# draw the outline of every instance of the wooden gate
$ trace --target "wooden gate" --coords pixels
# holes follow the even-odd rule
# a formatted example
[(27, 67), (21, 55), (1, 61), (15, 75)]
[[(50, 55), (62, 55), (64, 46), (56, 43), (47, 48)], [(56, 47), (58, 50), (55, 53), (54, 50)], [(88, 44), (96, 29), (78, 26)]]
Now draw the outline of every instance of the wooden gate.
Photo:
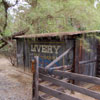
[[(64, 81), (63, 79), (65, 79), (65, 78), (74, 80), (79, 81), (90, 83), (100, 85), (100, 79), (95, 77), (92, 77), (85, 75), (78, 74), (65, 71), (60, 71), (56, 70), (52, 72), (52, 75), (55, 75), (53, 76), (49, 75), (47, 71), (44, 70), (46, 69), (40, 68), (39, 75), (39, 77), (43, 80), (48, 81), (60, 87), (60, 88), (63, 87), (65, 89), (67, 89), (81, 93), (94, 98), (98, 100), (100, 100), (100, 93), (95, 92), (91, 90), (87, 89), (84, 88), (70, 83)], [(79, 99), (75, 97), (69, 95), (63, 92), (61, 92), (57, 90), (46, 87), (48, 86), (39, 85), (39, 91), (41, 91), (53, 96), (62, 100), (81, 100), (83, 99)], [(63, 77), (62, 81), (61, 79), (54, 78), (54, 76), (57, 76)], [(43, 97), (38, 97), (41, 98)], [(42, 99), (45, 100), (47, 99)]]
[[(94, 77), (89, 76), (80, 74), (74, 73), (68, 71), (60, 70), (48, 70), (43, 68), (39, 68), (39, 61), (37, 56), (36, 59), (36, 66), (34, 71), (36, 72), (33, 75), (33, 80), (36, 80), (34, 81), (33, 82), (33, 95), (32, 100), (57, 100), (55, 99), (48, 98), (48, 96), (49, 95), (51, 95), (53, 97), (55, 97), (61, 100), (83, 100), (78, 98), (71, 95), (71, 96), (66, 92), (62, 91), (58, 91), (63, 87), (64, 90), (67, 91), (65, 90), (70, 90), (74, 92), (75, 91), (86, 95), (94, 98), (98, 100), (100, 100), (100, 93), (98, 93), (94, 91), (84, 88), (80, 86), (74, 85), (76, 84), (69, 83), (68, 79), (72, 80), (84, 82), (90, 83), (98, 85), (100, 85), (100, 78)], [(45, 81), (49, 83), (49, 86), (45, 84), (45, 85), (39, 83), (39, 80)], [(57, 91), (55, 88), (48, 87), (51, 85), (58, 87)], [(45, 94), (41, 94), (43, 93), (47, 93)], [(66, 82), (65, 80), (66, 78)], [(47, 96), (46, 94), (47, 94), (48, 94)], [(46, 96), (47, 98), (45, 98)]]

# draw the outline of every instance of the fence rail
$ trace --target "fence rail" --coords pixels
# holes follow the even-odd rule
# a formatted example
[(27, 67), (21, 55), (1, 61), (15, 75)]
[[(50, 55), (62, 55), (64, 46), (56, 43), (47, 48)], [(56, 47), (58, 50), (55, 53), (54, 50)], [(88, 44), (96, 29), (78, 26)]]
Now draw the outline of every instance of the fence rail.
[(49, 88), (45, 86), (39, 85), (39, 90), (46, 93), (51, 95), (62, 100), (67, 100), (65, 99), (70, 100), (81, 100), (83, 99), (79, 99), (69, 95), (56, 90)]
[(74, 85), (70, 83), (64, 82), (60, 80), (50, 77), (52, 76), (48, 76), (41, 74), (39, 74), (40, 78), (43, 80), (51, 82), (56, 85), (58, 85), (67, 89), (71, 90), (84, 94), (88, 96), (90, 96), (96, 99), (100, 99), (100, 93), (95, 92), (91, 90), (80, 87), (76, 85)]
[[(52, 70), (52, 75), (59, 76), (71, 79), (78, 81), (81, 81), (94, 84), (100, 85), (100, 78), (95, 77), (91, 76), (84, 75), (70, 72), (65, 71), (67, 72), (63, 71), (59, 71), (55, 70), (53, 72)], [(43, 68), (39, 68), (39, 72), (45, 74), (49, 74), (48, 70), (46, 70)]]

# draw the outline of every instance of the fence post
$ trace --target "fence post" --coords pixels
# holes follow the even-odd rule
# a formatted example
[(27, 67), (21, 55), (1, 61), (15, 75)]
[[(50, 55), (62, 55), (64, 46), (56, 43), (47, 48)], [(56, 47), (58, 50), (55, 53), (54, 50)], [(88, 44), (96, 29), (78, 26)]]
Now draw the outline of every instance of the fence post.
[(39, 100), (39, 91), (38, 87), (39, 83), (39, 57), (37, 56), (36, 55), (35, 60), (32, 61), (32, 68), (34, 69), (33, 72), (33, 77), (32, 90), (32, 100)]

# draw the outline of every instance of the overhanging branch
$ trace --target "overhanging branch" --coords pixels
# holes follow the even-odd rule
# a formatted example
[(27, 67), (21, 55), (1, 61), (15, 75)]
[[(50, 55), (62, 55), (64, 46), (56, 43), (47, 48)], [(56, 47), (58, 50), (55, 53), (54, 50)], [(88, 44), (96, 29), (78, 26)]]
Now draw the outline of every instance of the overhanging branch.
[(0, 47), (0, 49), (7, 45), (7, 44), (11, 43), (11, 40), (17, 36), (22, 35), (24, 35), (27, 31), (28, 33), (29, 28), (28, 28), (26, 29), (25, 29), (19, 32), (13, 33), (13, 35), (6, 37), (2, 37), (0, 40), (2, 44)]

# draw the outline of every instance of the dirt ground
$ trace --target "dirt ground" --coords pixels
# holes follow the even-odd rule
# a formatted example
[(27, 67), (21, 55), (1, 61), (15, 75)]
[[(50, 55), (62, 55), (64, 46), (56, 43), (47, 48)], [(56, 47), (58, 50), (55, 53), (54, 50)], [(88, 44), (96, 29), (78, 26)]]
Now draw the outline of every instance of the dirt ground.
[(22, 73), (18, 71), (16, 71), (16, 68), (12, 67), (8, 60), (9, 59), (7, 59), (3, 56), (0, 55), (0, 100), (32, 100), (31, 96), (32, 94), (32, 87), (31, 89), (32, 85), (32, 77), (28, 75)]
[[(3, 56), (0, 55), (0, 100), (32, 100), (32, 75), (28, 75), (23, 73), (20, 71), (18, 71), (18, 69), (12, 66), (11, 65), (8, 59)], [(90, 97), (83, 95), (79, 93), (75, 93), (75, 95), (74, 96), (82, 99), (83, 100), (97, 100)], [(92, 86), (90, 89), (95, 91), (100, 92), (100, 86)], [(52, 100), (59, 100), (55, 98), (51, 98), (53, 99), (49, 99)], [(73, 94), (68, 94), (71, 95)]]

